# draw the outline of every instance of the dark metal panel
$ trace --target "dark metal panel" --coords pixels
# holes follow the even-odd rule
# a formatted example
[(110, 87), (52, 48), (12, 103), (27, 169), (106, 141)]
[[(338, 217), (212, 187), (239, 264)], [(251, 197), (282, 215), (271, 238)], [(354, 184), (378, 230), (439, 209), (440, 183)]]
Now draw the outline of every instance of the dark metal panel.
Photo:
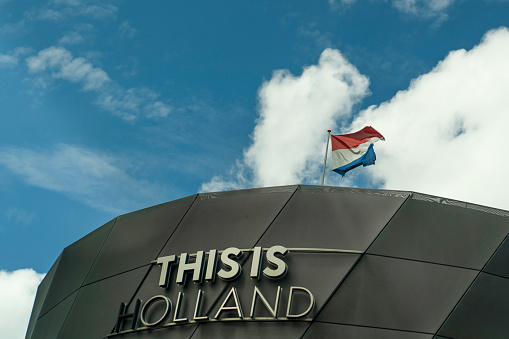
[(243, 339), (247, 338), (256, 339), (256, 338), (263, 339), (271, 338), (286, 339), (286, 338), (291, 339), (301, 338), (310, 323), (304, 322), (249, 322), (245, 323), (227, 322), (216, 322), (214, 323), (210, 323), (200, 324), (197, 330), (192, 337), (192, 339), (210, 339), (214, 338)]
[(171, 235), (194, 200), (196, 196), (191, 196), (135, 212), (120, 216), (107, 239), (86, 279), (86, 284), (145, 265), (155, 258)]
[(483, 271), (508, 278), (509, 278), (509, 238), (507, 238), (497, 251), (484, 269)]
[(153, 330), (145, 331), (134, 332), (129, 334), (125, 336), (114, 337), (112, 338), (119, 339), (181, 339), (189, 339), (193, 334), (196, 330), (197, 326), (196, 324), (192, 324), (188, 325), (185, 325), (168, 328), (162, 328)]
[(65, 339), (69, 338), (78, 339), (97, 339), (106, 337), (112, 330), (116, 322), (120, 304), (122, 302), (128, 302), (141, 282), (149, 267), (146, 266), (82, 287), (81, 288), (67, 319), (64, 324), (58, 338)]
[[(242, 274), (237, 280), (233, 281), (226, 291), (227, 293), (233, 286), (237, 289), (244, 315), (249, 318), (255, 285), (270, 304), (274, 307), (277, 294), (278, 286), (282, 287), (278, 317), (285, 317), (288, 303), (290, 287), (293, 286), (306, 288), (312, 293), (315, 299), (315, 306), (306, 318), (314, 317), (319, 311), (351, 268), (359, 258), (359, 254), (329, 253), (294, 253), (290, 252), (283, 258), (288, 267), (286, 275), (279, 279), (270, 279), (262, 275), (259, 279), (250, 278), (250, 272), (252, 257), (248, 259), (244, 265)], [(309, 299), (307, 295), (301, 294), (296, 294), (292, 308), (292, 314), (299, 314), (305, 311), (309, 305)], [(272, 317), (266, 307), (258, 300), (256, 304), (254, 317)], [(211, 312), (211, 316), (215, 315), (226, 296), (225, 292)], [(261, 267), (267, 267), (266, 259)], [(231, 316), (237, 316), (235, 310)]]
[(478, 272), (471, 270), (407, 260), (365, 255), (359, 262), (326, 306), (318, 317), (319, 321), (420, 332), (429, 333), (435, 333), (471, 283)]
[[(167, 288), (163, 288), (159, 286), (159, 281), (161, 273), (161, 266), (153, 265), (143, 283), (135, 295), (132, 302), (128, 307), (127, 311), (132, 312), (137, 299), (141, 299), (141, 305), (143, 305), (151, 298), (158, 295), (163, 295), (171, 300), (172, 306), (169, 317), (164, 321), (163, 326), (172, 323), (175, 315), (175, 309), (179, 293), (183, 293), (179, 313), (180, 318), (185, 317), (192, 320), (199, 289), (203, 291), (202, 298), (202, 307), (199, 311), (201, 316), (206, 314), (213, 303), (219, 296), (228, 283), (219, 279), (214, 283), (202, 282), (204, 283), (195, 283), (188, 277), (183, 285), (176, 284), (177, 265), (171, 268), (170, 273), (169, 284)], [(184, 321), (184, 325), (177, 325), (162, 328), (157, 330), (158, 334), (161, 331), (167, 335), (172, 337), (181, 338), (175, 333), (189, 333), (180, 329), (183, 326), (187, 328), (196, 328), (197, 324), (186, 325)], [(122, 330), (128, 330), (132, 323), (130, 320), (125, 322)], [(138, 323), (138, 327), (143, 327), (142, 323)], [(149, 331), (151, 334), (154, 330)]]
[(26, 338), (39, 339), (49, 339), (56, 338), (78, 293), (78, 290), (66, 298), (44, 315), (37, 320), (37, 324), (34, 329), (32, 336)]
[(458, 305), (438, 334), (447, 337), (457, 338), (496, 339), (509, 337), (509, 279), (499, 277), (488, 274), (481, 273), (472, 286)]
[(478, 269), (483, 267), (509, 231), (509, 223), (507, 218), (501, 216), (472, 209), (432, 202), (409, 199), (401, 208), (367, 252), (370, 253), (433, 262)]
[(330, 338), (353, 339), (374, 339), (372, 338), (381, 339), (430, 339), (434, 336), (431, 334), (426, 334), (411, 332), (399, 331), (375, 328), (371, 328), (358, 326), (353, 326), (334, 324), (315, 322), (311, 326), (302, 339), (317, 339)]
[(114, 219), (94, 231), (66, 248), (62, 253), (60, 262), (55, 274), (51, 287), (49, 290), (41, 312), (43, 314), (53, 307), (62, 300), (75, 291), (81, 286), (101, 248), (115, 222)]
[(382, 191), (325, 187), (301, 186), (265, 234), (259, 244), (265, 247), (280, 244), (290, 247), (308, 247), (365, 250), (399, 208), (409, 194), (407, 193)]
[(42, 315), (41, 310), (52, 282), (55, 273), (59, 264), (62, 254), (60, 255), (50, 269), (39, 285), (37, 291), (36, 297), (32, 311), (28, 328), (27, 327), (26, 339), (30, 339), (33, 332), (34, 327), (36, 326), (37, 320)]
[(222, 192), (215, 195), (207, 194), (200, 194), (176, 231), (164, 248), (161, 255), (179, 254), (183, 252), (195, 253), (196, 251), (213, 249), (222, 250), (229, 247), (248, 248), (252, 247), (257, 241), (286, 203), (295, 190), (296, 186), (279, 187), (275, 193), (273, 188)]

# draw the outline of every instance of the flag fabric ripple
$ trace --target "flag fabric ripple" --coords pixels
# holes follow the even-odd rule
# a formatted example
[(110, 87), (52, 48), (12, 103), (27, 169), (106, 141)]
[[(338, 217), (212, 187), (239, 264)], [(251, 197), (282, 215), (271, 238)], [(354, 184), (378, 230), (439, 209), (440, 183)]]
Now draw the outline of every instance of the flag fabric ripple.
[(385, 139), (380, 133), (370, 126), (366, 126), (361, 130), (355, 133), (340, 135), (331, 135), (332, 149), (332, 170), (344, 176), (346, 172), (361, 165), (366, 166), (371, 165), (375, 163), (376, 157), (373, 146), (376, 141)]

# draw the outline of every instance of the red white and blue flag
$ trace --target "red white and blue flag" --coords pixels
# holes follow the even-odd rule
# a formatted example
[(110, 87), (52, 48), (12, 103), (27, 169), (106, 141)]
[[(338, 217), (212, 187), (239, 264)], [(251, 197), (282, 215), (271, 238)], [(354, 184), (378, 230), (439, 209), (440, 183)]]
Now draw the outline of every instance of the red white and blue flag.
[(361, 165), (366, 166), (371, 165), (375, 163), (376, 157), (373, 146), (374, 143), (379, 140), (385, 140), (383, 136), (371, 126), (367, 126), (355, 133), (340, 135), (331, 135), (332, 147), (332, 170), (344, 176), (346, 172)]

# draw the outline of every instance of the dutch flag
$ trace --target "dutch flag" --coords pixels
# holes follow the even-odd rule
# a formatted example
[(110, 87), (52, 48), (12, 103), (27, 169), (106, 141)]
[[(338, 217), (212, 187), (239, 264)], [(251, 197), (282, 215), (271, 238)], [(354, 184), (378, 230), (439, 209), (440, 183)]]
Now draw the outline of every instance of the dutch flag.
[(340, 135), (331, 135), (332, 147), (332, 170), (344, 176), (346, 172), (361, 165), (366, 166), (371, 165), (375, 163), (376, 157), (373, 147), (374, 143), (379, 140), (385, 140), (383, 136), (371, 126), (367, 126), (355, 133)]

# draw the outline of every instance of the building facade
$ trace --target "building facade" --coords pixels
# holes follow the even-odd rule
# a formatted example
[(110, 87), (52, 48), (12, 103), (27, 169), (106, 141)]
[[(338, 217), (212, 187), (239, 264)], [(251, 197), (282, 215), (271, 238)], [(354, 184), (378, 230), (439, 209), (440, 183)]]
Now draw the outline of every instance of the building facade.
[(63, 250), (39, 287), (26, 339), (73, 338), (155, 339), (160, 338), (389, 338), (393, 339), (472, 338), (509, 338), (509, 218), (509, 212), (412, 192), (298, 185), (201, 194), (195, 195), (117, 217)]

